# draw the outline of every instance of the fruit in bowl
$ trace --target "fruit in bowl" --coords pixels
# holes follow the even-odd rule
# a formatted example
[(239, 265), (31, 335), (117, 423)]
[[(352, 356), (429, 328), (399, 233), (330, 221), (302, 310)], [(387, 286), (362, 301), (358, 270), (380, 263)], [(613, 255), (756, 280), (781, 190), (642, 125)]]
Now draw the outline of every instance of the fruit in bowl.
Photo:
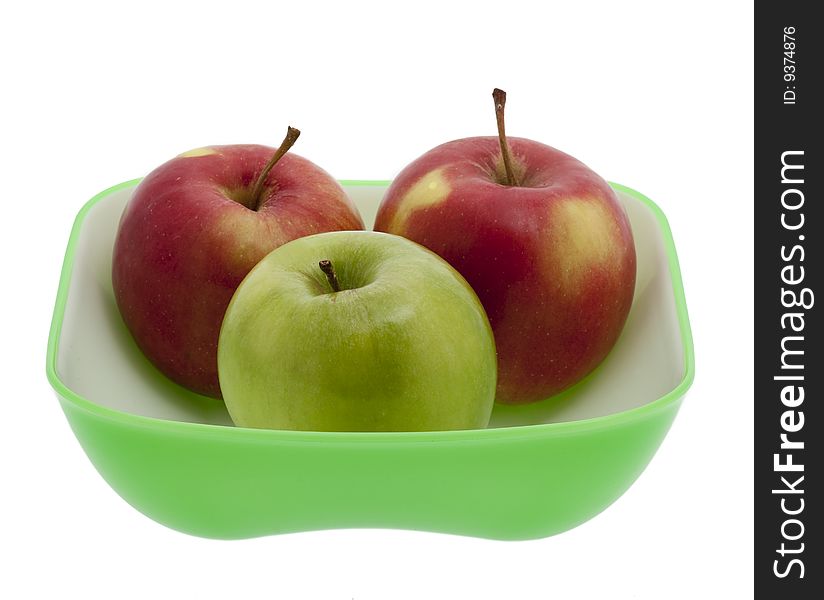
[(580, 381), (604, 359), (620, 335), (632, 303), (636, 272), (635, 246), (629, 220), (613, 189), (602, 178), (578, 160), (554, 148), (529, 139), (506, 137), (504, 122), (505, 93), (497, 89), (493, 92), (498, 126), (498, 137), (472, 137), (449, 142), (430, 150), (404, 168), (388, 188), (378, 211), (374, 229), (401, 235), (419, 243), (443, 257), (465, 277), (480, 298), (492, 325), (498, 354), (497, 401), (510, 405), (544, 400)]
[(474, 292), (456, 271), (435, 254), (404, 238), (384, 233), (349, 231), (318, 234), (289, 242), (267, 255), (240, 284), (225, 314), (218, 347), (218, 367), (225, 404), (235, 424), (244, 427), (322, 431), (423, 431), (486, 428), (492, 411), (496, 385), (496, 358), (492, 333), (484, 311)]
[(217, 342), (223, 315), (237, 286), (257, 262), (273, 249), (296, 238), (321, 232), (363, 229), (362, 218), (339, 184), (324, 170), (304, 158), (288, 152), (300, 132), (290, 127), (283, 143), (277, 150), (263, 145), (212, 146), (185, 152), (154, 170), (138, 186), (121, 216), (113, 252), (112, 275), (114, 294), (121, 316), (141, 350), (162, 373), (186, 388), (207, 396), (221, 397), (217, 369)]
[[(505, 539), (530, 539), (559, 533), (590, 519), (612, 504), (644, 470), (664, 438), (694, 378), (694, 351), (676, 248), (665, 215), (652, 201), (628, 187), (614, 186), (629, 214), (638, 248), (638, 295), (625, 332), (604, 366), (586, 385), (570, 390), (569, 402), (550, 402), (519, 406), (495, 405), (489, 428), (439, 432), (309, 432), (233, 427), (223, 404), (196, 397), (135, 358), (137, 352), (114, 309), (110, 288), (95, 284), (109, 277), (112, 238), (120, 216), (138, 183), (132, 180), (98, 194), (79, 211), (67, 245), (48, 342), (46, 371), (68, 421), (83, 451), (108, 484), (136, 510), (173, 529), (210, 538), (233, 539), (328, 528), (387, 527)], [(363, 215), (373, 214), (386, 187), (380, 182), (349, 183), (343, 185)]]

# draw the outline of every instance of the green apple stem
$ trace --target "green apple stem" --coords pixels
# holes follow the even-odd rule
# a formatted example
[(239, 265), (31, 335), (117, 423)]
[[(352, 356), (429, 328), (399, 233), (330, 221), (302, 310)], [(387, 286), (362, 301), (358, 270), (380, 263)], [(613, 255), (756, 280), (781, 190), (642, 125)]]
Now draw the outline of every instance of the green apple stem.
[(319, 266), (326, 276), (333, 291), (338, 293), (341, 289), (333, 266), (330, 260), (326, 259), (319, 262)]
[(506, 139), (505, 130), (504, 111), (506, 100), (506, 92), (496, 87), (492, 93), (495, 106), (498, 133), (502, 156), (507, 178), (507, 184), (511, 186), (518, 186), (519, 183), (513, 169), (510, 149)]
[(251, 206), (257, 209), (266, 178), (273, 167), (288, 151), (293, 146), (301, 133), (298, 129), (289, 126), (285, 137), (280, 146), (261, 172), (257, 179), (250, 197), (251, 199)]

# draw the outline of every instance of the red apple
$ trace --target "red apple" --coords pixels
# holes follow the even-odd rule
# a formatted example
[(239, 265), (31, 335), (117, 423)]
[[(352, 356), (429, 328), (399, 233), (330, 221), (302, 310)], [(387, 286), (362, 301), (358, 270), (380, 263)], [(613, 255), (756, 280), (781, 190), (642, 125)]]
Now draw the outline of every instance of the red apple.
[(270, 251), (298, 237), (330, 231), (364, 229), (360, 214), (339, 184), (326, 172), (308, 160), (287, 152), (300, 133), (291, 127), (279, 150), (260, 145), (234, 145), (206, 147), (184, 153), (155, 169), (139, 184), (122, 215), (114, 247), (112, 275), (114, 294), (120, 313), (141, 350), (159, 370), (176, 382), (196, 392), (220, 398), (217, 368), (217, 344), (222, 320), (232, 295), (246, 274)]
[(430, 150), (405, 168), (388, 189), (377, 214), (375, 229), (404, 236), (436, 252), (460, 272), (475, 290), (485, 308), (493, 330), (498, 354), (498, 381), (496, 400), (508, 404), (528, 403), (548, 398), (581, 380), (600, 363), (614, 345), (624, 325), (633, 298), (636, 267), (635, 249), (629, 221), (612, 188), (599, 176), (572, 156), (527, 138), (506, 138), (503, 118), (504, 92), (494, 91), (499, 137), (475, 137), (452, 141)]

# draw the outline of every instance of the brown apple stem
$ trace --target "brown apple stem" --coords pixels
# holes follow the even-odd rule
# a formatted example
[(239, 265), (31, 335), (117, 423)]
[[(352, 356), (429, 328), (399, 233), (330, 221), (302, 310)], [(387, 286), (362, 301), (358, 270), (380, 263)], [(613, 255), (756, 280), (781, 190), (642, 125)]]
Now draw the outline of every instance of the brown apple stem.
[(297, 129), (289, 126), (285, 137), (280, 146), (261, 172), (257, 179), (250, 197), (250, 203), (252, 207), (258, 208), (264, 183), (269, 173), (274, 166), (288, 151), (293, 146), (301, 132)]
[(519, 183), (513, 169), (510, 149), (506, 139), (505, 131), (504, 112), (506, 100), (506, 92), (496, 87), (492, 93), (495, 106), (498, 133), (502, 156), (506, 173), (507, 180), (507, 184), (511, 186), (518, 186)]
[(330, 260), (326, 259), (319, 262), (319, 266), (326, 276), (333, 291), (338, 293), (341, 289), (333, 266)]

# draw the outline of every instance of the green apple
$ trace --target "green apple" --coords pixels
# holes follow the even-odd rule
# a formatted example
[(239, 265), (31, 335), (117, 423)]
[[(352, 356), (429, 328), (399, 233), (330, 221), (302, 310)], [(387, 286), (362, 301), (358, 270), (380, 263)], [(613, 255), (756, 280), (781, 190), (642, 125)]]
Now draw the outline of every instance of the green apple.
[(218, 372), (225, 403), (236, 426), (321, 431), (416, 431), (482, 428), (488, 425), (496, 388), (496, 355), (491, 328), (478, 298), (462, 276), (437, 255), (415, 243), (395, 235), (363, 231), (321, 233), (291, 241), (268, 254), (241, 283), (228, 306), (218, 343)]

